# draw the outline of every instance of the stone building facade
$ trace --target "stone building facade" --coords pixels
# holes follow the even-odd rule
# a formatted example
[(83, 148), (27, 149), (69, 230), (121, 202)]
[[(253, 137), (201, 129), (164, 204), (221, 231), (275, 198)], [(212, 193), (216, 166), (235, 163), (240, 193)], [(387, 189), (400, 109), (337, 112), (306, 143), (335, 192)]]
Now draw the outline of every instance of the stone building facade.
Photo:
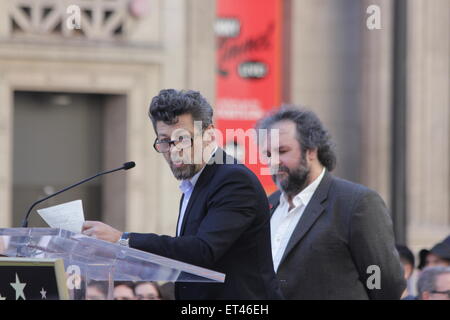
[[(392, 209), (400, 242), (405, 242), (415, 249), (431, 245), (450, 233), (450, 149), (449, 97), (450, 79), (450, 2), (446, 0), (407, 0), (402, 7), (390, 0), (285, 0), (283, 101), (309, 106), (317, 112), (334, 137), (338, 152), (337, 175), (362, 183), (378, 191)], [(155, 136), (147, 115), (149, 100), (163, 87), (199, 89), (213, 104), (215, 93), (215, 38), (213, 26), (215, 19), (215, 0), (9, 0), (0, 2), (0, 227), (16, 226), (21, 212), (14, 212), (13, 198), (15, 179), (14, 168), (20, 161), (14, 158), (14, 131), (14, 120), (17, 95), (23, 92), (44, 92), (89, 95), (101, 95), (104, 108), (101, 117), (103, 140), (101, 144), (100, 169), (107, 169), (129, 160), (136, 161), (137, 167), (125, 173), (105, 178), (102, 185), (101, 219), (119, 228), (140, 232), (174, 233), (179, 202), (178, 187), (162, 157), (151, 149)], [(381, 10), (381, 30), (368, 30), (366, 26), (369, 5), (377, 5)], [(66, 10), (73, 4), (81, 8), (81, 29), (70, 30), (66, 24), (71, 15)], [(77, 163), (67, 163), (67, 167), (76, 167)]]

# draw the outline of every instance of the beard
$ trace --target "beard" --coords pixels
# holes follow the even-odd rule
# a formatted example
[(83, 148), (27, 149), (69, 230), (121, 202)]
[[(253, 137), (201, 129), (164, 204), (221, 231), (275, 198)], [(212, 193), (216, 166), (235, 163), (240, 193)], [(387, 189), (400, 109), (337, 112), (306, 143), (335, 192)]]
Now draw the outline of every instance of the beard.
[(165, 158), (174, 176), (178, 180), (187, 180), (193, 177), (197, 173), (201, 170), (202, 166), (201, 164), (197, 164), (192, 162), (192, 155), (188, 154), (180, 153), (180, 151), (176, 152), (165, 154)]
[(174, 176), (177, 180), (186, 180), (191, 178), (197, 173), (201, 170), (201, 165), (195, 164), (183, 164), (179, 167), (176, 167), (171, 161), (169, 164), (172, 172)]
[[(290, 169), (284, 166), (280, 166), (277, 174), (272, 175), (272, 179), (278, 187), (282, 191), (289, 196), (294, 196), (300, 192), (306, 187), (308, 178), (310, 173), (310, 169), (307, 165), (306, 156), (302, 156), (299, 162), (299, 165), (294, 169)], [(285, 178), (280, 179), (279, 174), (284, 173)]]

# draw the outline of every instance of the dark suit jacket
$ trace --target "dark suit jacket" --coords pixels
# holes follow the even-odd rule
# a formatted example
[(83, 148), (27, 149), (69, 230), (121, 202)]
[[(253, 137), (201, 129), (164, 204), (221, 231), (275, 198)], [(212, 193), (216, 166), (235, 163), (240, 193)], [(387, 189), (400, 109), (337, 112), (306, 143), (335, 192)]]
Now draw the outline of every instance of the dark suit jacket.
[[(403, 275), (403, 270), (395, 246), (391, 217), (381, 197), (375, 192), (361, 185), (337, 178), (326, 172), (322, 180), (304, 211), (288, 243), (277, 272), (283, 294), (286, 299), (399, 299), (406, 285)], [(376, 284), (374, 278), (369, 278), (376, 273), (367, 267), (374, 265), (380, 267), (381, 283), (380, 289), (369, 289), (366, 283)], [(281, 193), (278, 191), (269, 198), (273, 213), (278, 205)]]
[(176, 299), (280, 299), (281, 295), (273, 267), (270, 238), (270, 217), (268, 201), (262, 186), (254, 174), (246, 167), (224, 153), (222, 149), (218, 149), (210, 162), (204, 169), (196, 183), (185, 213), (179, 237), (162, 236), (154, 234), (131, 234), (129, 243), (131, 247), (217, 271), (226, 274), (225, 284), (197, 283), (175, 283)]

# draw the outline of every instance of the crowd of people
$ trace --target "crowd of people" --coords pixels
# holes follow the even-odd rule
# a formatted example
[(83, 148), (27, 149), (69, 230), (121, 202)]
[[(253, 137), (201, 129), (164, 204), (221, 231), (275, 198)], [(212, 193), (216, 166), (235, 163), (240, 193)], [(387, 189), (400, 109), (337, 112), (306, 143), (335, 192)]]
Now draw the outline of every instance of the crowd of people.
[[(119, 281), (114, 283), (114, 287), (112, 296), (114, 300), (174, 300), (174, 292), (173, 283), (169, 282), (160, 285), (156, 282), (143, 282)], [(103, 281), (91, 281), (86, 288), (86, 300), (106, 300), (108, 297), (108, 283)]]
[[(402, 245), (397, 245), (397, 247), (404, 270), (404, 275), (409, 284), (402, 296), (402, 300), (450, 300), (450, 235), (447, 238), (433, 246), (430, 250), (424, 249), (419, 252), (419, 262), (416, 266), (414, 253), (406, 246)], [(416, 273), (417, 277), (413, 277)], [(416, 294), (414, 291), (416, 288)]]
[[(414, 254), (406, 245), (396, 245), (404, 271), (404, 277), (408, 284), (400, 299), (405, 300), (450, 300), (450, 235), (446, 238), (429, 249), (423, 249), (418, 253), (419, 261), (417, 261)], [(156, 282), (142, 282), (120, 281), (114, 283), (113, 296), (114, 300), (174, 300), (174, 283), (168, 282), (161, 285)], [(106, 300), (108, 295), (108, 286), (107, 282), (93, 281), (87, 286), (86, 295), (86, 300)]]

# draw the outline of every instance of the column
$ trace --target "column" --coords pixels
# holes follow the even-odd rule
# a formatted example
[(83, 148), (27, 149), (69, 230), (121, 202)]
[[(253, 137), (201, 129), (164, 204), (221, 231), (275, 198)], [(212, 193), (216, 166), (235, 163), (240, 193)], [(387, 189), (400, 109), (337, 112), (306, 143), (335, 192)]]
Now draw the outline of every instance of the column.
[(449, 98), (450, 76), (450, 2), (446, 0), (413, 0), (407, 2), (408, 10), (408, 75), (407, 98), (408, 111), (407, 123), (408, 127), (407, 156), (408, 187), (407, 191), (408, 207), (408, 236), (410, 245), (417, 249), (434, 244), (450, 233), (450, 152), (449, 148), (450, 128), (449, 124), (450, 112)]

